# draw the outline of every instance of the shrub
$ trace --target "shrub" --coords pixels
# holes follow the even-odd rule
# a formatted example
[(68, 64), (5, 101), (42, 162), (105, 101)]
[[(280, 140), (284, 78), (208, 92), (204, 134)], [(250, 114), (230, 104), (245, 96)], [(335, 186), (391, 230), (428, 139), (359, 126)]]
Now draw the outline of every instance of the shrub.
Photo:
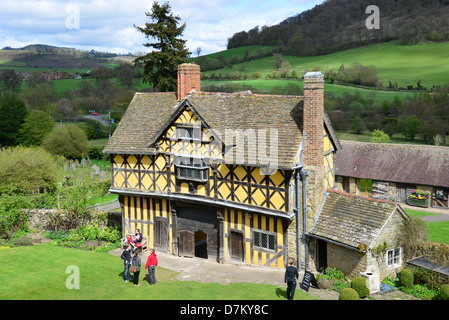
[(410, 288), (413, 286), (414, 281), (414, 277), (413, 272), (409, 269), (405, 269), (401, 271), (398, 276), (399, 280), (399, 286)]
[(357, 277), (353, 279), (351, 283), (351, 288), (355, 290), (358, 294), (360, 298), (364, 298), (368, 296), (370, 292), (367, 286), (366, 285), (366, 281), (367, 279), (363, 277)]
[(80, 159), (88, 155), (89, 149), (88, 141), (86, 133), (80, 128), (76, 125), (70, 124), (56, 127), (44, 138), (43, 143), (43, 147), (52, 154), (61, 155), (67, 158), (72, 159)]
[(339, 300), (359, 300), (360, 298), (356, 290), (355, 290), (351, 288), (345, 288), (340, 291)]
[(439, 297), (440, 300), (449, 300), (449, 284), (447, 285), (443, 285), (440, 290)]
[(0, 194), (5, 193), (11, 193), (22, 194), (34, 192), (44, 188), (50, 191), (54, 190), (57, 182), (60, 179), (57, 168), (58, 160), (43, 149), (34, 147), (24, 147), (18, 146), (0, 150), (0, 182)]

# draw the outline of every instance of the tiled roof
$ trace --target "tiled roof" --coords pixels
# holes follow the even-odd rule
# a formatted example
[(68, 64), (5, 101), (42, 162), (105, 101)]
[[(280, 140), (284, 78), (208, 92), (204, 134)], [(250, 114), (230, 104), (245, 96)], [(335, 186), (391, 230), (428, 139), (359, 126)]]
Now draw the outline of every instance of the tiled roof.
[(155, 152), (154, 148), (148, 148), (151, 143), (151, 138), (156, 133), (177, 107), (177, 98), (175, 93), (136, 93), (128, 108), (103, 152), (106, 153), (129, 154), (145, 154)]
[(449, 147), (442, 147), (422, 145), (416, 145), (352, 142), (354, 141), (341, 141), (342, 149), (337, 152), (335, 159), (336, 175), (402, 183), (434, 186), (445, 187), (449, 187)]
[(316, 223), (309, 233), (311, 235), (323, 238), (357, 249), (361, 244), (368, 248), (395, 210), (397, 206), (394, 202), (363, 197), (328, 189), (325, 201)]
[[(302, 139), (302, 119), (303, 97), (297, 96), (258, 95), (249, 92), (229, 94), (193, 92), (182, 103), (177, 103), (175, 93), (141, 94), (136, 94), (104, 151), (106, 153), (155, 153), (155, 149), (150, 147), (164, 130), (164, 126), (168, 126), (175, 113), (186, 104), (214, 131), (222, 134), (222, 141), (226, 142), (226, 129), (247, 131), (252, 130), (257, 134), (262, 130), (266, 130), (267, 156), (270, 156), (270, 133), (277, 131), (278, 139), (278, 159), (277, 167), (285, 169), (292, 167)], [(328, 121), (324, 121), (329, 131), (333, 132)], [(246, 156), (244, 164), (258, 165), (258, 163), (249, 163)], [(245, 153), (249, 152), (246, 144), (245, 145)]]

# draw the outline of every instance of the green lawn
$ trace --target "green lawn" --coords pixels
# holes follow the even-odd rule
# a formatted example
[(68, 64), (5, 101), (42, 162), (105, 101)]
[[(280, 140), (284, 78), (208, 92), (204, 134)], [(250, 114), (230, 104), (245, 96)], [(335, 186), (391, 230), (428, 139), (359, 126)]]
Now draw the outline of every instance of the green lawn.
[[(443, 243), (449, 245), (449, 221), (443, 221), (439, 222), (430, 222), (426, 223), (428, 231), (428, 241), (433, 242), (439, 243)], [(404, 209), (411, 218), (417, 217), (433, 215), (433, 213), (425, 212), (416, 210)]]
[[(26, 300), (116, 300), (141, 300), (145, 299), (158, 300), (285, 300), (285, 288), (273, 285), (242, 283), (225, 285), (213, 283), (204, 283), (189, 281), (179, 281), (175, 279), (176, 272), (158, 266), (157, 275), (160, 283), (154, 286), (150, 286), (147, 281), (143, 279), (147, 272), (141, 271), (140, 287), (136, 287), (129, 283), (125, 284), (123, 280), (123, 263), (120, 258), (106, 253), (92, 252), (76, 249), (57, 247), (50, 243), (32, 246), (7, 248), (0, 250), (0, 300), (9, 300), (13, 299)], [(67, 266), (75, 266), (79, 268), (80, 289), (67, 289), (66, 281), (73, 273), (66, 273)], [(295, 295), (295, 300), (314, 300), (315, 298), (298, 289)]]

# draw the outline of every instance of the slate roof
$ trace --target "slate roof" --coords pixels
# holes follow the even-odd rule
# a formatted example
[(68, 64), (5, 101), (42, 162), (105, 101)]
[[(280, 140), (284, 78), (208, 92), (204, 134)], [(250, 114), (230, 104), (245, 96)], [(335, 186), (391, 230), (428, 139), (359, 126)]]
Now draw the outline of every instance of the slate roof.
[(332, 241), (338, 244), (358, 250), (358, 245), (363, 244), (368, 249), (397, 207), (404, 217), (408, 217), (396, 203), (388, 201), (375, 199), (353, 195), (331, 189), (327, 189), (327, 193), (324, 204), (322, 208), (315, 224), (309, 233), (310, 235)]
[[(229, 94), (221, 93), (215, 93), (193, 92), (184, 101), (177, 103), (175, 93), (137, 93), (106, 147), (104, 153), (145, 154), (151, 154), (156, 152), (155, 148), (150, 147), (170, 124), (175, 117), (186, 105), (212, 130), (221, 134), (222, 141), (226, 142), (226, 129), (239, 130), (253, 130), (257, 133), (261, 129), (265, 129), (267, 146), (266, 155), (270, 155), (270, 130), (277, 129), (278, 141), (278, 159), (277, 167), (281, 169), (287, 169), (292, 167), (302, 139), (302, 119), (303, 97), (295, 96), (258, 95), (249, 92)], [(335, 140), (338, 148), (339, 144), (326, 116), (324, 123)], [(259, 165), (259, 163), (248, 163), (248, 157), (245, 157), (245, 162), (240, 164)], [(247, 153), (247, 144), (244, 148)]]
[(445, 147), (421, 145), (389, 144), (383, 144), (346, 141), (341, 141), (342, 148), (336, 153), (335, 160), (336, 175), (343, 176), (401, 183), (445, 187), (449, 187), (449, 147)]

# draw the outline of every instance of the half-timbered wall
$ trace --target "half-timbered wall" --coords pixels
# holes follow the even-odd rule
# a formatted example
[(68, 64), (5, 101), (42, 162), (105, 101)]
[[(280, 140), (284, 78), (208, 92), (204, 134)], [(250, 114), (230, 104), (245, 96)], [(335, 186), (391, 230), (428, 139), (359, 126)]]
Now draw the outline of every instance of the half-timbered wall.
[(285, 237), (284, 235), (285, 229), (282, 219), (258, 214), (253, 214), (231, 209), (224, 209), (225, 247), (225, 260), (240, 260), (233, 254), (232, 241), (233, 234), (241, 234), (243, 241), (243, 252), (241, 261), (252, 265), (276, 267), (283, 268), (285, 259), (286, 246), (284, 242)]
[(123, 206), (124, 228), (123, 229), (125, 233), (133, 233), (136, 229), (140, 229), (143, 236), (148, 237), (148, 243), (149, 247), (171, 252), (172, 248), (171, 244), (173, 240), (173, 235), (171, 226), (172, 222), (170, 213), (171, 209), (170, 201), (166, 199), (157, 199), (144, 197), (130, 196), (123, 196)]

